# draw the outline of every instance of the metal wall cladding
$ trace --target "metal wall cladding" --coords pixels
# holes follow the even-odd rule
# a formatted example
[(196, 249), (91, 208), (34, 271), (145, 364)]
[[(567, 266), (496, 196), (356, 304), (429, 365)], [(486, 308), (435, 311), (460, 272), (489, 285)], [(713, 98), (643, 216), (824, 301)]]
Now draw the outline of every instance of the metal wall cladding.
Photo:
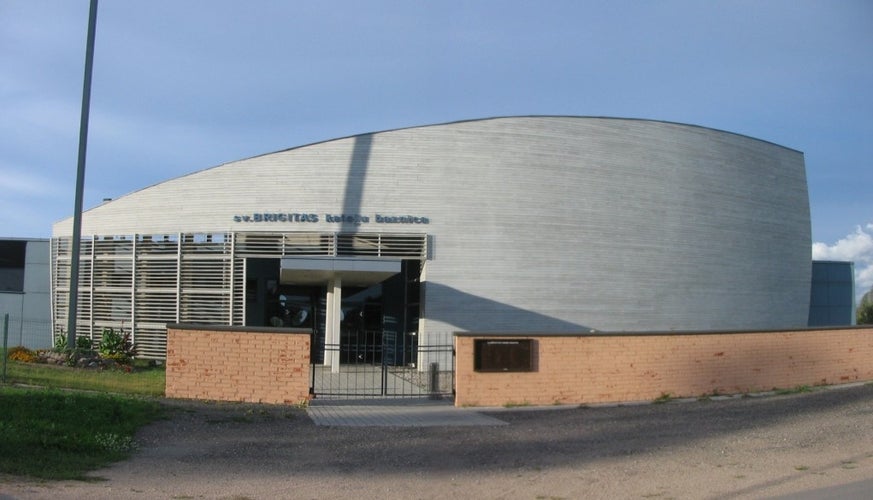
[(8, 347), (19, 345), (31, 348), (46, 348), (52, 346), (52, 337), (50, 325), (50, 290), (49, 285), (50, 241), (45, 239), (16, 239), (6, 239), (6, 241), (16, 241), (15, 245), (23, 245), (24, 253), (23, 267), (17, 270), (14, 265), (5, 271), (12, 274), (6, 284), (10, 284), (21, 289), (4, 290), (5, 293), (0, 293), (0, 337), (3, 333), (2, 329), (5, 314), (9, 315), (8, 332)]
[[(428, 234), (428, 259), (424, 271), (424, 331), (477, 330), (560, 332), (770, 328), (804, 326), (808, 321), (810, 287), (810, 217), (804, 161), (800, 152), (757, 139), (703, 127), (644, 120), (577, 117), (511, 117), (468, 121), (367, 134), (309, 145), (217, 166), (132, 193), (85, 212), (83, 234), (97, 235), (196, 232), (285, 232), (308, 231)], [(71, 219), (55, 225), (55, 237), (71, 234)]]

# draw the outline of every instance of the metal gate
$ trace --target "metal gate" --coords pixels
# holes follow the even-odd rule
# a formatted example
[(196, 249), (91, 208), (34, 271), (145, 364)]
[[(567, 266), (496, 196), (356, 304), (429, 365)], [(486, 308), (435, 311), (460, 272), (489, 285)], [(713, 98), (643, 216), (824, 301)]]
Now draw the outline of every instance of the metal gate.
[[(381, 343), (357, 343), (345, 341), (340, 344), (324, 344), (324, 356), (320, 359), (340, 359), (339, 367), (326, 366), (315, 357), (311, 369), (311, 382), (310, 391), (315, 398), (396, 397), (452, 398), (454, 394), (454, 347), (452, 334), (440, 335), (429, 334), (427, 343), (412, 345), (402, 356), (398, 356), (398, 347), (390, 342), (390, 338), (386, 336)], [(330, 355), (337, 352), (340, 356)]]

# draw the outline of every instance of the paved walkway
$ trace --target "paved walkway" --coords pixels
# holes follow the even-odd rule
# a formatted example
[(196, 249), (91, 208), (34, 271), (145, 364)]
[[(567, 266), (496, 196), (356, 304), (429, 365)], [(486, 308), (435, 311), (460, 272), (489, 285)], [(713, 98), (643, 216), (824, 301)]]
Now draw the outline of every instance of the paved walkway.
[(483, 414), (471, 409), (454, 407), (451, 400), (436, 400), (420, 398), (399, 398), (395, 399), (316, 399), (312, 401), (306, 412), (317, 426), (350, 426), (361, 427), (365, 426), (388, 427), (466, 426), (494, 426), (507, 425), (504, 421)]

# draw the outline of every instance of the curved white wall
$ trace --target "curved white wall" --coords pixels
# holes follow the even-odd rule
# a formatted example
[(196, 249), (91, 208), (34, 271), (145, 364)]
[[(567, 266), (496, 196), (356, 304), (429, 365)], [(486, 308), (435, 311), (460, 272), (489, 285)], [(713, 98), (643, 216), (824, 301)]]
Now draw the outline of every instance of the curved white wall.
[[(426, 264), (426, 315), (428, 331), (480, 330), (569, 332), (587, 328), (612, 331), (769, 328), (807, 325), (811, 268), (809, 206), (802, 153), (745, 136), (694, 126), (643, 120), (564, 117), (509, 117), (397, 130), (339, 139), (225, 164), (143, 189), (85, 212), (83, 235), (235, 231), (312, 231), (425, 232), (432, 236), (431, 260)], [(376, 214), (426, 216), (429, 224), (351, 224), (327, 222), (326, 214), (358, 214), (372, 217)], [(262, 213), (316, 213), (319, 222), (236, 222), (234, 216)], [(55, 237), (71, 234), (71, 219), (56, 224)]]

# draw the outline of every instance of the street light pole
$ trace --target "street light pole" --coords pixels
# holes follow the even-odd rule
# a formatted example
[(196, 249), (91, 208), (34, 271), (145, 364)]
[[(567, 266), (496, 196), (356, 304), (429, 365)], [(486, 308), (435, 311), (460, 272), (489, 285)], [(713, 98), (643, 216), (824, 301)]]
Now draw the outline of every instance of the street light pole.
[(70, 283), (67, 331), (67, 347), (71, 349), (76, 347), (76, 333), (78, 298), (79, 266), (81, 243), (81, 232), (83, 199), (88, 127), (90, 104), (91, 83), (98, 0), (90, 0), (89, 20), (86, 47), (86, 54), (79, 139), (77, 175), (73, 224)]

